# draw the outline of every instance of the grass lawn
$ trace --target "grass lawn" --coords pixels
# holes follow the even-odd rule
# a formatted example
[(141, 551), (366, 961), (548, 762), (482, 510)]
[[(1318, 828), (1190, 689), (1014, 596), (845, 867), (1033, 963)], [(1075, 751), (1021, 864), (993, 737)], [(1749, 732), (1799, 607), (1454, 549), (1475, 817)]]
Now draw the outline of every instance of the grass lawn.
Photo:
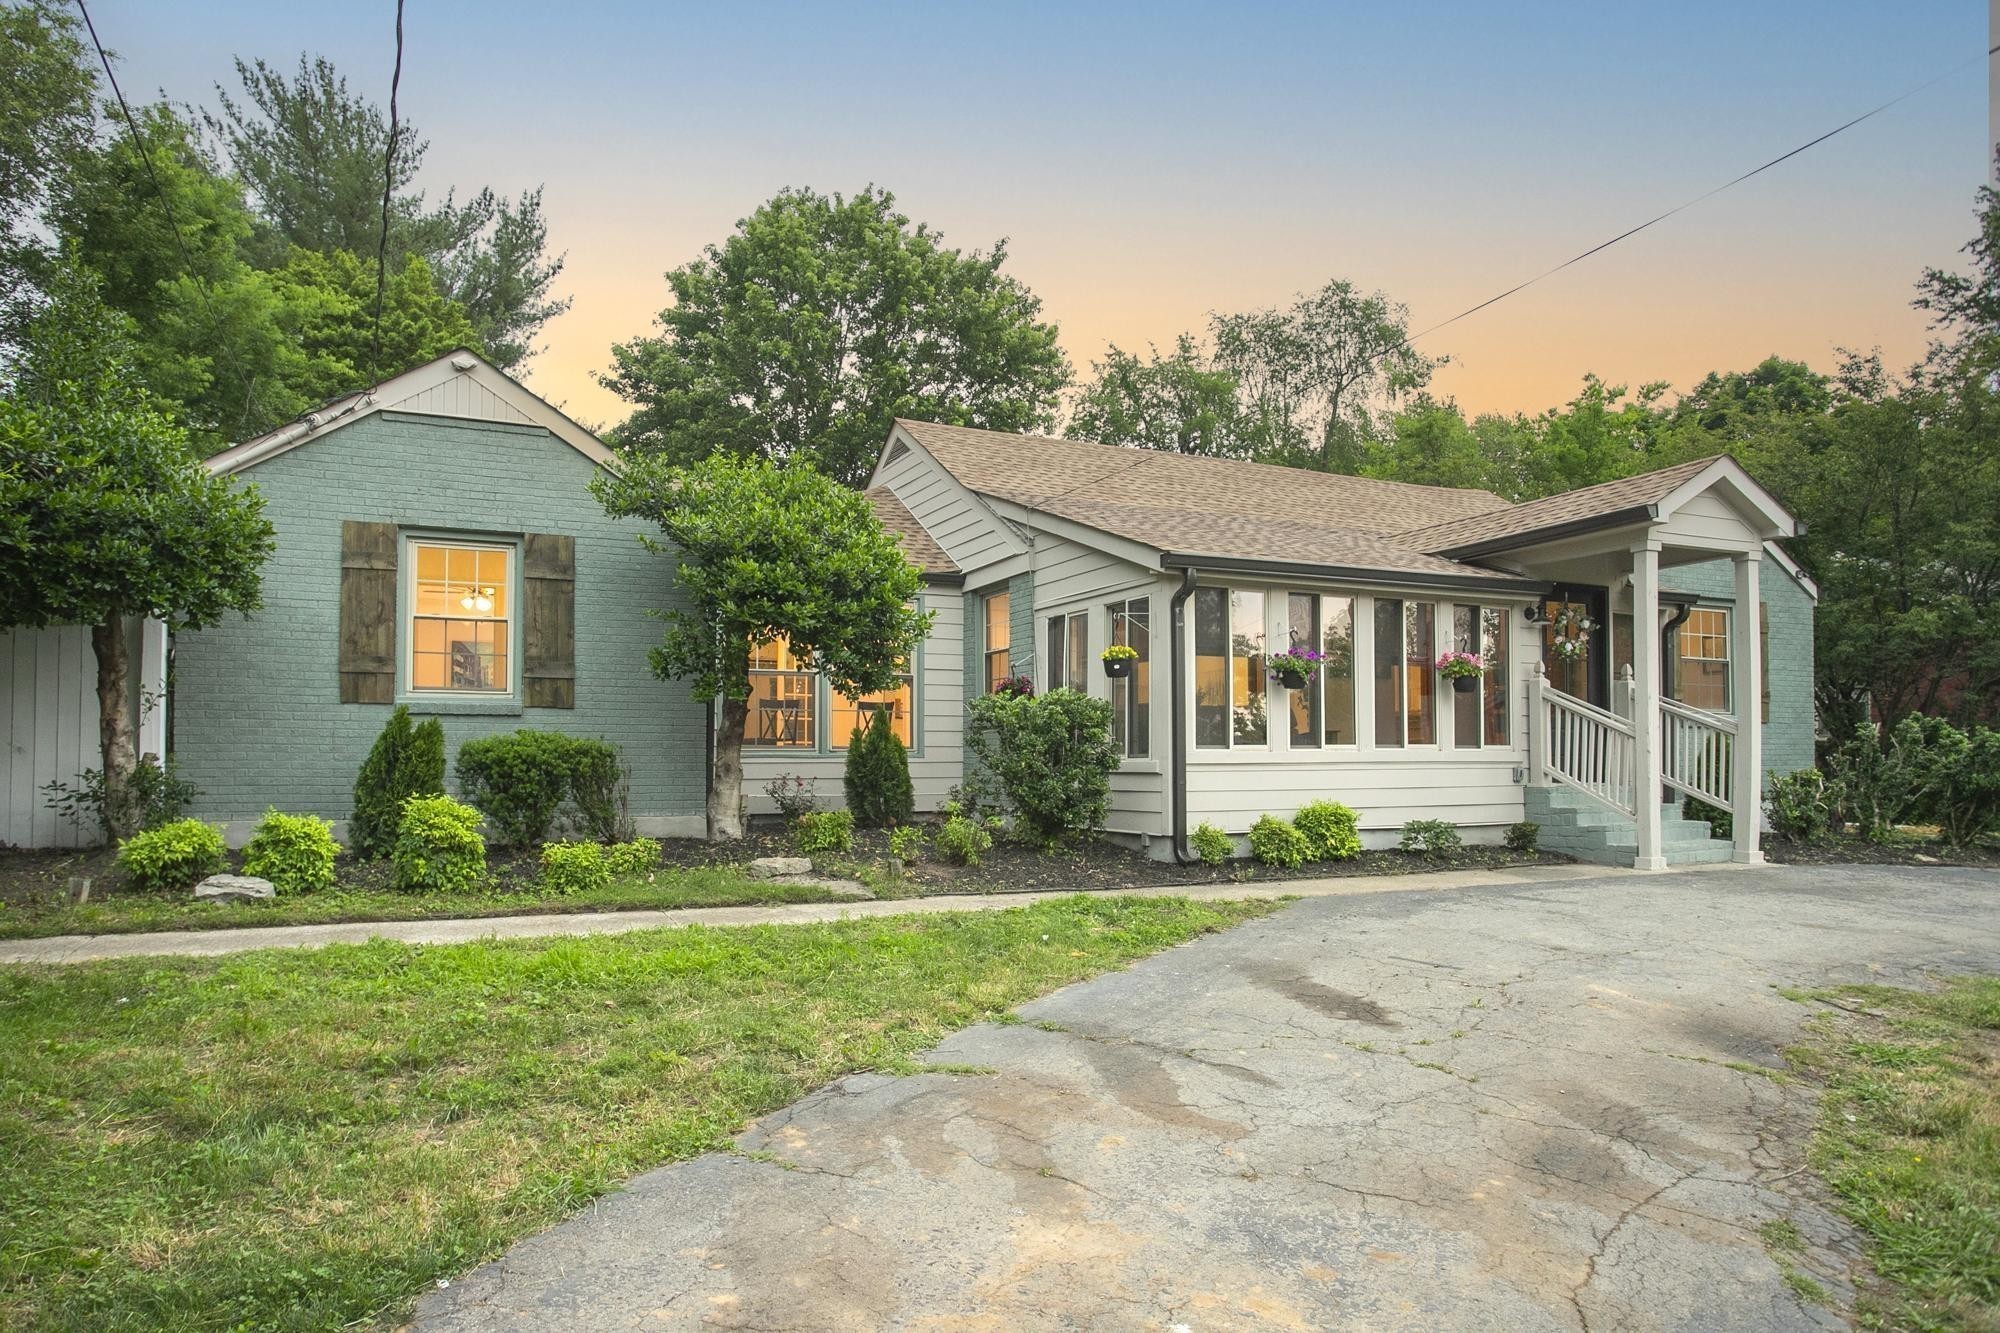
[(606, 887), (563, 896), (545, 893), (530, 881), (470, 893), (415, 894), (377, 885), (344, 886), (256, 903), (199, 902), (184, 892), (171, 895), (115, 890), (79, 905), (51, 893), (15, 895), (0, 905), (0, 938), (31, 938), (70, 934), (101, 934), (190, 929), (216, 929), (358, 921), (390, 921), (493, 916), (548, 912), (579, 912), (829, 901), (839, 897), (819, 887), (751, 880), (739, 869), (721, 866), (661, 870), (648, 877), (625, 878)]
[(1010, 910), (811, 925), (653, 931), (619, 936), (420, 947), (387, 942), (200, 960), (141, 960), (0, 972), (0, 1327), (120, 1329), (329, 1328), (396, 1315), (407, 1298), (563, 1216), (631, 1174), (726, 1145), (741, 1124), (851, 1070), (911, 1071), (913, 1056), (948, 1033), (1057, 987), (1273, 909), (1274, 904), (1074, 897)]
[(1787, 1052), (1792, 1064), (1824, 1083), (1821, 1117), (1810, 1158), (1870, 1241), (1871, 1258), (1891, 1288), (1872, 1297), (1861, 1313), (1870, 1327), (2000, 1331), (2000, 978), (1959, 978), (1933, 993), (1863, 986), (1791, 994), (1793, 998), (1825, 1007), (1810, 1023), (1811, 1039)]

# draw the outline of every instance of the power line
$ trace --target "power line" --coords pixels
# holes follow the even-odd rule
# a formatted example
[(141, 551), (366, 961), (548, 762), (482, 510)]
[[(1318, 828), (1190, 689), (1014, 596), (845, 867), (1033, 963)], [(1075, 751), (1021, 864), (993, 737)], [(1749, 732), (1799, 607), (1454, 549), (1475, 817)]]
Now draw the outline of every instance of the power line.
[(385, 177), (378, 248), (377, 279), (372, 331), (370, 368), (373, 376), (379, 377), (381, 321), (385, 291), (386, 259), (399, 132), (397, 99), (404, 48), (403, 20), (404, 0), (397, 0), (395, 30), (395, 57), (389, 101), (389, 129), (385, 154)]

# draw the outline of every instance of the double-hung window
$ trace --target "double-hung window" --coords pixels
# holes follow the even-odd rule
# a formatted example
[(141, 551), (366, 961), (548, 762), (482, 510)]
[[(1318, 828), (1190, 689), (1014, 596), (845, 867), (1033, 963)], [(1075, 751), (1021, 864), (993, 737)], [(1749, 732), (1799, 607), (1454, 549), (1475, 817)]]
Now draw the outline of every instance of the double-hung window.
[(1324, 655), (1321, 666), (1303, 690), (1290, 691), (1290, 745), (1294, 750), (1355, 744), (1354, 713), (1353, 599), (1346, 596), (1294, 593), (1287, 597), (1288, 643), (1293, 650), (1315, 649)]
[(1720, 608), (1695, 608), (1681, 626), (1676, 637), (1677, 659), (1675, 693), (1679, 701), (1690, 706), (1721, 713), (1730, 712), (1730, 611)]
[(1140, 597), (1112, 603), (1107, 606), (1111, 646), (1129, 646), (1138, 653), (1129, 676), (1109, 680), (1110, 698), (1113, 711), (1112, 732), (1114, 742), (1126, 757), (1137, 758), (1149, 755), (1150, 733), (1150, 603), (1148, 598)]
[(1012, 675), (1011, 658), (1011, 599), (1007, 592), (988, 594), (984, 599), (984, 691), (992, 693)]
[(407, 601), (408, 685), (413, 692), (508, 694), (514, 689), (512, 638), (512, 578), (516, 548), (510, 544), (468, 542), (411, 538), (406, 549), (413, 566)]
[(837, 686), (794, 654), (786, 640), (781, 637), (751, 647), (749, 676), (750, 693), (743, 737), (746, 748), (837, 752), (847, 748), (854, 730), (868, 728), (877, 713), (887, 713), (891, 728), (907, 747), (913, 744), (914, 675), (906, 662), (895, 686), (849, 699)]
[(1374, 604), (1375, 733), (1377, 746), (1388, 748), (1434, 744), (1436, 736), (1436, 691), (1434, 606), (1430, 603), (1378, 597)]
[(1088, 690), (1088, 617), (1086, 612), (1079, 611), (1049, 617), (1047, 621), (1045, 689), (1066, 688), (1081, 692)]
[(1265, 594), (1260, 591), (1198, 588), (1194, 594), (1195, 628), (1196, 746), (1202, 748), (1261, 747), (1268, 744), (1266, 668)]
[(1484, 660), (1487, 668), (1475, 681), (1475, 689), (1453, 692), (1454, 744), (1458, 749), (1508, 745), (1509, 735), (1507, 646), (1509, 630), (1508, 612), (1500, 608), (1459, 605), (1454, 607), (1453, 644), (1455, 651), (1474, 653)]

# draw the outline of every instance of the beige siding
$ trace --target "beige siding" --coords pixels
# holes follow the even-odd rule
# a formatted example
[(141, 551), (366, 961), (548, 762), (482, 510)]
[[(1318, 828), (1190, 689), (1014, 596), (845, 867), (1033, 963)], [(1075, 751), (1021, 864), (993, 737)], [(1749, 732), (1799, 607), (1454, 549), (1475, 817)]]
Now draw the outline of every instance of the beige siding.
[(1357, 810), (1362, 829), (1393, 831), (1411, 819), (1440, 818), (1460, 826), (1503, 825), (1523, 819), (1523, 788), (1513, 775), (1523, 760), (1510, 751), (1458, 752), (1431, 749), (1386, 757), (1384, 752), (1337, 761), (1314, 761), (1293, 754), (1244, 762), (1236, 751), (1226, 761), (1200, 755), (1191, 758), (1188, 774), (1190, 824), (1206, 819), (1233, 833), (1243, 833), (1263, 813), (1288, 817), (1309, 800), (1335, 799)]
[(1750, 549), (1760, 544), (1757, 536), (1742, 520), (1728, 502), (1712, 493), (1704, 493), (1693, 497), (1677, 509), (1660, 529), (1660, 536), (1671, 545), (1676, 539), (1734, 544)]
[(0, 734), (8, 746), (0, 770), (5, 799), (0, 805), (0, 843), (26, 847), (77, 846), (97, 841), (96, 828), (80, 830), (45, 807), (42, 787), (51, 782), (74, 783), (82, 770), (100, 767), (96, 693), (96, 662), (87, 627), (66, 626), (0, 632)]
[(456, 375), (449, 380), (390, 405), (389, 410), (518, 424), (534, 424), (529, 417), (468, 375)]
[(887, 486), (959, 566), (969, 574), (984, 565), (1018, 552), (1021, 548), (997, 518), (923, 452), (913, 448), (884, 469), (878, 481)]
[[(918, 811), (933, 811), (946, 798), (950, 788), (962, 780), (962, 742), (964, 699), (963, 640), (963, 596), (955, 589), (930, 589), (923, 596), (923, 607), (936, 615), (920, 656), (917, 715), (920, 742), (909, 758)], [(793, 773), (814, 779), (822, 806), (843, 807), (842, 779), (845, 767), (845, 751), (824, 753), (778, 752), (748, 748), (744, 750), (745, 791), (752, 814), (773, 814), (776, 808), (762, 790), (771, 777)]]

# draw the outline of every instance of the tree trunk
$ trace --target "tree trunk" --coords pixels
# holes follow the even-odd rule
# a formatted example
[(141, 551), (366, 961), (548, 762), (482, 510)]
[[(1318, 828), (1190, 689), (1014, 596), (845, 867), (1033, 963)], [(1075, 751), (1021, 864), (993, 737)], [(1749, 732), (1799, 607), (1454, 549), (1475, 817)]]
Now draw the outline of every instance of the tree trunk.
[(99, 724), (104, 791), (103, 821), (107, 834), (114, 839), (127, 837), (137, 831), (138, 817), (131, 795), (131, 777), (137, 763), (136, 738), (130, 700), (130, 660), (126, 617), (113, 616), (92, 628), (92, 643), (97, 661)]
[(749, 701), (724, 697), (718, 708), (712, 773), (707, 812), (710, 839), (720, 840), (741, 838), (745, 834), (742, 814), (743, 792), (742, 744)]

